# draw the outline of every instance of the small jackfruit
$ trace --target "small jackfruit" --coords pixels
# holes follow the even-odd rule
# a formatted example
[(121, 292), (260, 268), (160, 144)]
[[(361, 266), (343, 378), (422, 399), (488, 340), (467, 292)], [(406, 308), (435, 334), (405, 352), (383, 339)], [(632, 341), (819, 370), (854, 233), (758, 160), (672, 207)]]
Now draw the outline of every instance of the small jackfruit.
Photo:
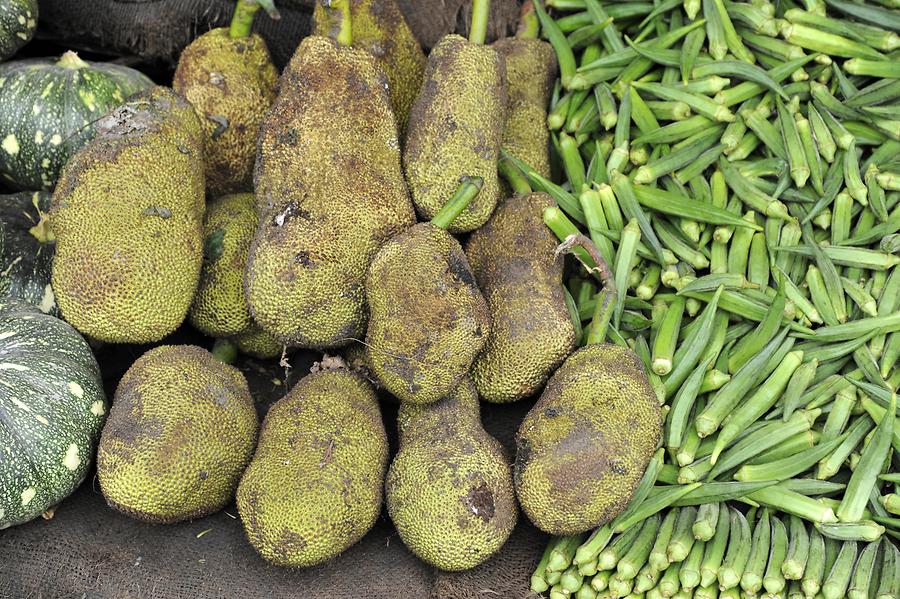
[(252, 316), (263, 328), (287, 344), (321, 348), (343, 346), (364, 335), (366, 322), (364, 279), (370, 259), (385, 240), (414, 223), (415, 218), (401, 170), (397, 130), (386, 88), (386, 79), (376, 59), (364, 50), (341, 46), (326, 37), (314, 36), (304, 38), (282, 77), (280, 95), (261, 126), (256, 181), (257, 204), (262, 218), (251, 249), (245, 281)]
[(609, 344), (587, 345), (572, 354), (549, 380), (541, 397), (525, 417), (517, 434), (517, 453), (514, 471), (516, 491), (522, 509), (538, 528), (553, 535), (569, 535), (579, 533), (609, 522), (625, 508), (647, 466), (661, 435), (661, 410), (639, 358), (628, 349)]
[[(395, 0), (351, 0), (352, 46), (364, 49), (379, 58), (388, 80), (391, 102), (400, 132), (405, 130), (410, 111), (421, 87), (426, 61), (426, 56)], [(340, 26), (340, 18), (336, 11), (329, 10), (320, 2), (315, 2), (313, 34), (335, 37), (334, 33)]]
[(203, 251), (204, 180), (203, 133), (198, 119), (189, 103), (166, 87), (156, 87), (131, 97), (125, 104), (111, 111), (96, 123), (97, 136), (73, 156), (63, 170), (52, 200), (50, 217), (57, 244), (51, 280), (63, 317), (82, 333), (97, 340), (114, 343), (148, 343), (158, 341), (175, 330), (184, 320), (198, 283)]
[(518, 513), (512, 480), (511, 467), (500, 443), (484, 431), (480, 422), (478, 396), (467, 378), (447, 397), (435, 403), (426, 405), (403, 403), (399, 411), (400, 449), (389, 469), (386, 484), (386, 502), (390, 516), (406, 546), (421, 559), (438, 568), (451, 571), (465, 570), (480, 564), (502, 547), (514, 528)]
[(551, 197), (543, 192), (511, 197), (502, 202), (486, 225), (471, 235), (465, 249), (469, 262), (490, 309), (492, 326), (484, 351), (475, 359), (471, 372), (474, 383), (483, 399), (493, 402), (511, 402), (533, 395), (576, 346), (575, 331), (565, 303), (563, 281), (563, 259), (555, 254), (557, 240), (544, 224), (542, 214), (544, 209), (556, 205)]
[(472, 231), (485, 223), (493, 211), (501, 193), (497, 170), (497, 165), (505, 120), (506, 103), (505, 70), (502, 57), (491, 47), (472, 43), (459, 35), (446, 35), (432, 50), (429, 56), (423, 86), (410, 115), (404, 152), (405, 172), (416, 209), (423, 219), (432, 219), (457, 186), (461, 175), (483, 178), (484, 183), (481, 193), (452, 224), (448, 230), (455, 233)]
[(307, 567), (323, 562), (339, 554), (357, 542), (375, 523), (381, 509), (384, 477), (388, 458), (387, 438), (374, 390), (365, 380), (345, 369), (334, 369), (308, 375), (271, 408), (263, 423), (256, 452), (240, 483), (237, 494), (237, 506), (249, 541), (264, 559), (282, 566)]
[(213, 196), (253, 190), (252, 176), (256, 153), (256, 142), (260, 124), (266, 112), (275, 100), (278, 72), (271, 59), (265, 41), (257, 34), (232, 38), (228, 28), (215, 28), (197, 37), (182, 51), (173, 80), (173, 88), (192, 104), (203, 126), (206, 155), (207, 184)]
[(523, 161), (544, 177), (550, 177), (550, 132), (546, 125), (547, 111), (557, 70), (556, 54), (548, 43), (538, 39), (516, 38), (505, 38), (494, 43), (493, 47), (504, 58), (506, 66), (507, 100), (507, 117), (502, 144), (504, 150)]
[(283, 344), (270, 334), (252, 322), (249, 328), (231, 337), (231, 341), (233, 341), (241, 353), (261, 359), (272, 359), (281, 356), (285, 349)]
[(430, 403), (446, 397), (466, 375), (473, 361), (484, 346), (490, 332), (490, 317), (487, 305), (459, 243), (446, 231), (429, 223), (420, 223), (385, 243), (373, 259), (366, 280), (366, 291), (369, 307), (369, 326), (366, 337), (367, 363), (386, 389), (403, 401)]
[(147, 352), (133, 364), (120, 381), (98, 448), (98, 476), (102, 492), (110, 506), (140, 520), (165, 524), (198, 518), (219, 511), (232, 500), (241, 474), (252, 456), (259, 426), (255, 407), (244, 376), (236, 369), (214, 359), (210, 353), (196, 346), (161, 346)]

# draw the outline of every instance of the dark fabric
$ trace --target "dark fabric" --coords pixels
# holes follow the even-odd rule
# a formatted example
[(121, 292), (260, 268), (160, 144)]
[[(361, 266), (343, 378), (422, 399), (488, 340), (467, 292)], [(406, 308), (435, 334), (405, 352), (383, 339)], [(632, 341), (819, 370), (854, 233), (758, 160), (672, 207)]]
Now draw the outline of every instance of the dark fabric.
[[(193, 522), (167, 526), (150, 525), (133, 520), (107, 507), (92, 474), (76, 493), (59, 506), (54, 517), (0, 531), (0, 598), (174, 599), (326, 597), (336, 599), (467, 599), (480, 597), (529, 598), (528, 581), (547, 539), (522, 517), (508, 544), (485, 564), (465, 573), (439, 573), (408, 552), (384, 512), (376, 525), (357, 545), (324, 566), (302, 570), (278, 569), (261, 559), (246, 540), (234, 504), (217, 514)], [(275, 363), (242, 359), (236, 364), (246, 375), (261, 415), (303, 375), (320, 355), (300, 352), (288, 358), (293, 367), (288, 374)], [(531, 401), (502, 406), (483, 405), (483, 421), (488, 431), (511, 449), (515, 432)], [(110, 398), (122, 373), (148, 348), (133, 346), (96, 347)], [(392, 452), (396, 451), (396, 404), (384, 400), (383, 413), (392, 443)], [(207, 346), (211, 343), (186, 327), (167, 341), (171, 343), (194, 343)]]

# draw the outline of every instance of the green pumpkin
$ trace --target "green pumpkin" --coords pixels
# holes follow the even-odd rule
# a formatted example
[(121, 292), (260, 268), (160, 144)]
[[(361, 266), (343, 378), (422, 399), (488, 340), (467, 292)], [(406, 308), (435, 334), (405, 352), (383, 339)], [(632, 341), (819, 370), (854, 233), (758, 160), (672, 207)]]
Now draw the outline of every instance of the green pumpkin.
[(0, 268), (0, 296), (16, 297), (37, 306), (42, 312), (56, 316), (59, 312), (51, 285), (52, 260), (55, 249), (55, 242), (48, 226), (47, 212), (51, 201), (51, 194), (44, 192), (24, 192), (10, 195), (0, 195)]
[(70, 156), (94, 136), (93, 123), (110, 109), (120, 105), (130, 96), (153, 85), (150, 79), (134, 69), (110, 63), (89, 63), (82, 60), (73, 52), (67, 52), (59, 59), (27, 59), (0, 64), (0, 148), (0, 172), (5, 180), (19, 188), (27, 190), (53, 189), (60, 170)]
[(74, 491), (87, 474), (107, 411), (99, 367), (86, 341), (75, 329), (63, 321), (40, 312), (36, 307), (14, 298), (1, 298), (0, 303), (0, 529), (30, 521), (60, 502)]
[(5, 60), (14, 54), (31, 39), (37, 26), (38, 14), (38, 5), (37, 0), (0, 0), (0, 60)]

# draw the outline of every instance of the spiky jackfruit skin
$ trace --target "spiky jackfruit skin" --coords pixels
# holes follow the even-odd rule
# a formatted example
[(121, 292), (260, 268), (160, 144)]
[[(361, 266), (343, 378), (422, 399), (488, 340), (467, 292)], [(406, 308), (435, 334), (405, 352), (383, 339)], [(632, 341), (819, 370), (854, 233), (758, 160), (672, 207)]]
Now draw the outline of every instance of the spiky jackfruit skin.
[(370, 319), (366, 339), (367, 362), (384, 387), (403, 402), (430, 403), (446, 397), (461, 381), (485, 343), (490, 331), (490, 318), (487, 304), (476, 284), (475, 278), (459, 243), (445, 231), (426, 223), (420, 223), (387, 242), (375, 256), (369, 269), (366, 285)]
[[(421, 87), (426, 63), (426, 56), (404, 17), (395, 0), (351, 0), (352, 46), (364, 49), (379, 58), (388, 80), (391, 101), (400, 132), (405, 130), (411, 109)], [(325, 8), (321, 2), (317, 2), (314, 11), (314, 35), (335, 36), (341, 20), (332, 18), (333, 12)]]
[(397, 421), (401, 432), (400, 449), (389, 469), (386, 482), (386, 502), (390, 516), (406, 546), (421, 559), (442, 570), (457, 571), (469, 569), (483, 562), (503, 546), (514, 528), (518, 515), (510, 464), (500, 443), (483, 430), (479, 416), (478, 396), (470, 380), (464, 380), (449, 397), (428, 405), (403, 403)]
[(256, 452), (240, 483), (237, 494), (237, 505), (249, 541), (264, 559), (281, 566), (306, 567), (323, 562), (339, 554), (357, 542), (373, 525), (381, 510), (384, 477), (388, 459), (387, 439), (374, 390), (365, 380), (345, 369), (323, 371), (306, 376), (283, 398), (273, 405), (263, 423)]
[(339, 46), (327, 37), (305, 37), (281, 79), (281, 94), (261, 126), (256, 178), (256, 195), (261, 218), (250, 252), (245, 281), (251, 313), (260, 326), (287, 344), (315, 348), (340, 347), (363, 337), (366, 321), (364, 282), (369, 261), (384, 241), (416, 222), (402, 173), (396, 126), (386, 89), (386, 79), (375, 58), (363, 50)]
[(490, 309), (492, 327), (484, 350), (475, 360), (470, 374), (483, 400), (501, 403), (515, 401), (533, 395), (576, 346), (576, 334), (565, 304), (563, 281), (563, 259), (554, 253), (558, 242), (542, 220), (543, 209), (557, 205), (548, 194), (540, 193), (514, 196), (502, 202), (486, 225), (471, 235), (465, 249), (469, 262)]
[(140, 520), (165, 524), (198, 518), (219, 511), (232, 500), (240, 478), (253, 453), (259, 426), (255, 407), (244, 376), (235, 368), (217, 361), (208, 351), (195, 346), (161, 346), (147, 352), (133, 364), (120, 381), (109, 417), (102, 433), (98, 451), (98, 476), (102, 492), (110, 506)]
[(557, 70), (556, 54), (549, 43), (537, 39), (504, 38), (492, 45), (504, 59), (506, 64), (507, 102), (507, 118), (502, 144), (504, 150), (523, 161), (543, 176), (550, 177), (550, 157), (549, 153), (550, 133), (546, 125), (547, 111)]
[(251, 322), (250, 326), (243, 331), (231, 337), (231, 339), (242, 353), (261, 359), (271, 359), (280, 357), (284, 350), (284, 345), (278, 340), (255, 323)]
[(57, 243), (51, 282), (64, 318), (83, 334), (109, 343), (149, 343), (158, 341), (175, 330), (184, 320), (198, 283), (203, 251), (204, 181), (203, 134), (199, 120), (188, 102), (168, 88), (156, 87), (135, 96), (96, 122), (97, 136), (73, 156), (63, 170), (52, 200), (50, 219)]
[(275, 100), (278, 72), (271, 59), (265, 41), (257, 33), (243, 38), (230, 38), (228, 28), (215, 28), (198, 37), (185, 48), (180, 57), (173, 81), (175, 91), (185, 96), (195, 109), (203, 127), (206, 152), (206, 172), (208, 188), (213, 196), (252, 190), (257, 137), (260, 125), (265, 113)]
[(258, 225), (254, 194), (247, 193), (222, 196), (208, 203), (204, 220), (204, 258), (198, 287), (189, 314), (191, 324), (206, 335), (217, 337), (236, 335), (251, 326), (252, 322), (245, 296), (243, 282), (249, 247)]
[(497, 171), (497, 164), (505, 120), (506, 103), (505, 70), (502, 58), (493, 47), (474, 44), (457, 35), (446, 35), (432, 50), (429, 56), (423, 86), (410, 115), (404, 152), (404, 167), (415, 207), (423, 220), (430, 220), (454, 193), (462, 176), (483, 177), (483, 185), (479, 194), (447, 229), (454, 233), (471, 231), (483, 225), (491, 215), (501, 194)]
[(514, 475), (517, 496), (524, 512), (538, 528), (553, 535), (569, 535), (585, 531), (610, 521), (624, 509), (633, 493), (657, 445), (661, 432), (661, 410), (639, 358), (628, 349), (609, 344), (587, 346), (572, 354), (550, 379), (541, 397), (525, 417), (517, 434), (517, 452)]

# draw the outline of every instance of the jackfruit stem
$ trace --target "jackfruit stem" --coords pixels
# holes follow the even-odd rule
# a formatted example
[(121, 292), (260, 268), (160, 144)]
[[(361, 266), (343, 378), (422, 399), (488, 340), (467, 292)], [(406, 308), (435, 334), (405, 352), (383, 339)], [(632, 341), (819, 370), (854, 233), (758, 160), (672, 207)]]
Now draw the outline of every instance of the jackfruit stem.
[(445, 229), (451, 225), (452, 223), (473, 200), (481, 190), (483, 183), (483, 178), (477, 177), (464, 176), (460, 178), (460, 185), (449, 200), (435, 215), (431, 221), (432, 225), (438, 228)]
[(329, 36), (342, 46), (351, 46), (353, 41), (351, 11), (351, 0), (318, 0), (326, 11), (329, 13), (329, 23), (337, 23), (337, 28), (333, 24), (330, 29)]
[(486, 42), (488, 24), (490, 12), (490, 0), (473, 0), (472, 9), (472, 18), (469, 35), (469, 41), (474, 44), (482, 45)]
[(234, 38), (242, 38), (247, 37), (251, 34), (255, 13), (262, 7), (271, 19), (276, 20), (281, 18), (280, 14), (275, 5), (273, 0), (238, 0), (230, 25), (229, 32), (229, 37)]
[(211, 351), (212, 356), (217, 360), (225, 364), (232, 364), (236, 359), (238, 355), (238, 346), (229, 339), (221, 338), (216, 340)]
[(520, 13), (520, 18), (516, 34), (516, 39), (537, 39), (539, 34), (540, 27), (540, 23), (536, 13), (532, 0), (526, 0), (522, 5)]

